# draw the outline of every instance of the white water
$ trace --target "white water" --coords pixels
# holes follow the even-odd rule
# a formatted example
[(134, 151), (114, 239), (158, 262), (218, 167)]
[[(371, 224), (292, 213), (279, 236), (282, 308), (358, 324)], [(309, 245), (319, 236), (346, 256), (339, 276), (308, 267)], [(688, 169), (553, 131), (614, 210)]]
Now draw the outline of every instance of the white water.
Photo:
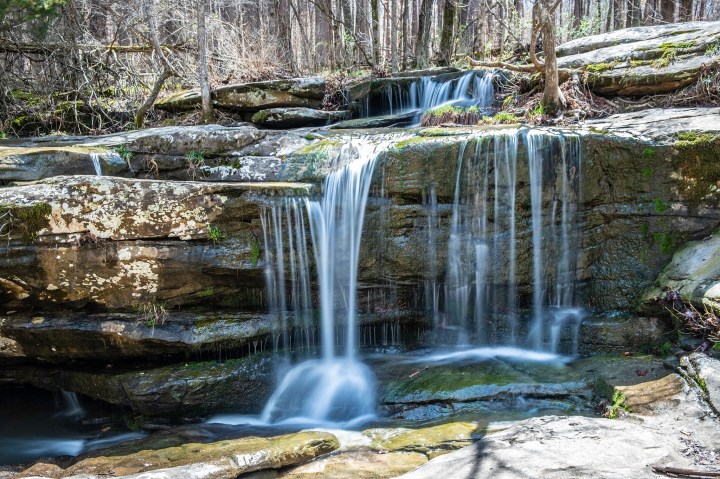
[(80, 403), (78, 395), (75, 392), (61, 391), (64, 404), (64, 410), (59, 414), (66, 417), (76, 418), (80, 418), (84, 416), (85, 412)]
[[(527, 347), (537, 351), (558, 352), (564, 340), (570, 343), (569, 351), (576, 354), (579, 328), (585, 312), (573, 306), (576, 260), (579, 238), (577, 215), (579, 199), (578, 190), (582, 164), (577, 136), (551, 132), (502, 130), (462, 143), (458, 152), (452, 213), (448, 235), (444, 296), (439, 302), (430, 287), (426, 287), (426, 308), (442, 318), (435, 328), (436, 343), (465, 347), (469, 345)], [(523, 248), (523, 258), (530, 258), (531, 284), (531, 313), (529, 317), (518, 309), (517, 266), (519, 248)], [(425, 284), (435, 285), (435, 258), (438, 254), (432, 241), (440, 235), (430, 209), (428, 215), (429, 262), (431, 277)], [(528, 205), (522, 208), (530, 210), (528, 222), (518, 223), (517, 191), (520, 184), (529, 185)], [(527, 168), (519, 167), (518, 152), (521, 140), (525, 143), (527, 151)], [(474, 327), (468, 322), (469, 318), (474, 318)], [(518, 170), (523, 171), (523, 177), (518, 177)]]
[[(323, 187), (323, 196), (320, 201), (306, 200), (307, 219), (310, 228), (319, 289), (321, 358), (307, 360), (294, 366), (285, 374), (259, 418), (225, 415), (211, 418), (210, 422), (237, 424), (245, 423), (270, 425), (291, 424), (351, 425), (375, 417), (375, 380), (372, 371), (358, 359), (357, 288), (358, 259), (367, 199), (377, 156), (389, 143), (352, 139), (342, 147), (337, 163), (347, 165), (327, 175)], [(312, 303), (309, 284), (309, 256), (306, 250), (305, 219), (297, 200), (288, 199), (282, 204), (266, 208), (262, 215), (265, 249), (265, 270), (269, 304), (280, 320), (280, 334), (284, 351), (289, 352), (291, 341), (284, 332), (300, 323), (308, 325)], [(289, 323), (287, 309), (293, 311), (294, 324)], [(290, 305), (286, 295), (288, 280), (291, 286)]]
[(371, 116), (383, 114), (396, 114), (416, 110), (422, 111), (448, 104), (461, 104), (465, 106), (475, 106), (481, 109), (490, 107), (494, 98), (493, 76), (490, 72), (478, 70), (466, 72), (459, 76), (447, 75), (441, 75), (433, 77), (421, 77), (414, 80), (408, 85), (395, 82), (387, 84), (382, 103), (379, 107), (370, 104), (370, 97), (366, 98), (363, 116)]
[(103, 176), (102, 171), (102, 169), (100, 161), (100, 155), (97, 153), (91, 152), (90, 155), (97, 176)]

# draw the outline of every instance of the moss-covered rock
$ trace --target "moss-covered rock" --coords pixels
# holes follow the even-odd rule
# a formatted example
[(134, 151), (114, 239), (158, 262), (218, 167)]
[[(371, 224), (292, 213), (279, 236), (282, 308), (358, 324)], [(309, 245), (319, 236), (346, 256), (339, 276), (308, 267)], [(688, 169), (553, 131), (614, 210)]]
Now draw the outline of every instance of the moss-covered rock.
[(62, 471), (55, 478), (68, 477), (85, 474), (109, 477), (117, 477), (151, 472), (155, 475), (170, 478), (179, 478), (188, 477), (213, 479), (234, 478), (242, 474), (268, 469), (275, 469), (304, 463), (331, 452), (340, 447), (337, 439), (331, 434), (323, 432), (300, 432), (294, 434), (265, 438), (252, 437), (205, 444), (185, 444), (181, 446), (155, 450), (142, 451), (124, 456), (96, 457), (83, 460)]

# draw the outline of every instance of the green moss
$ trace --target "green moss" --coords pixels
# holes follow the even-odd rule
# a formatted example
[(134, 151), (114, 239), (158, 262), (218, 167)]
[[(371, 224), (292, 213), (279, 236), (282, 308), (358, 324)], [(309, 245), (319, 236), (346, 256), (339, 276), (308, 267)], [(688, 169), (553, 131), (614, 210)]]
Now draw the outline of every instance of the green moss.
[(660, 214), (661, 214), (668, 210), (668, 207), (662, 199), (656, 199), (654, 202), (654, 207), (656, 212)]
[(672, 232), (657, 232), (659, 233), (654, 233), (653, 238), (654, 243), (657, 244), (660, 250), (664, 255), (668, 255), (672, 254), (683, 241), (684, 238), (680, 234)]
[(31, 206), (0, 205), (0, 235), (9, 237), (18, 235), (28, 242), (34, 241), (37, 237), (39, 231), (48, 226), (48, 219), (52, 210), (51, 206), (47, 203), (37, 203)]
[(605, 71), (615, 68), (619, 63), (618, 61), (615, 61), (607, 63), (590, 64), (585, 67), (587, 71), (595, 73), (599, 73)]
[(677, 135), (676, 147), (678, 151), (675, 161), (674, 167), (680, 173), (679, 190), (683, 198), (695, 204), (699, 203), (708, 196), (717, 192), (720, 185), (720, 141), (720, 135), (709, 133), (682, 132)]
[(493, 117), (484, 116), (479, 122), (479, 124), (516, 124), (521, 122), (521, 118), (511, 113), (507, 112), (497, 112)]
[(205, 298), (213, 296), (215, 293), (215, 291), (213, 287), (209, 287), (205, 289), (196, 293), (197, 298)]
[(260, 257), (261, 251), (261, 243), (257, 237), (253, 237), (251, 244), (251, 248), (250, 252), (251, 256), (251, 262), (253, 266), (257, 266)]

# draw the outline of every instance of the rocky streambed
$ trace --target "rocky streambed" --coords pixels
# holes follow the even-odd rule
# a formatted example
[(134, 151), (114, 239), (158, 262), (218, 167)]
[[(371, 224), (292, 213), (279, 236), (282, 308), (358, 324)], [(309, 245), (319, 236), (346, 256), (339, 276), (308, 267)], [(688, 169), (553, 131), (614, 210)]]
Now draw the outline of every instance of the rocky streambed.
[[(72, 455), (0, 470), (0, 477), (399, 477), (464, 476), (523, 477), (655, 477), (653, 467), (710, 471), (717, 463), (720, 364), (713, 352), (690, 354), (701, 342), (677, 334), (668, 312), (658, 301), (668, 289), (699, 310), (716, 307), (720, 299), (718, 267), (720, 112), (718, 108), (656, 109), (618, 115), (561, 128), (520, 125), (398, 129), (418, 118), (416, 110), (373, 118), (344, 120), (356, 109), (383, 110), (391, 92), (467, 74), (453, 70), (369, 81), (350, 87), (352, 109), (325, 117), (318, 113), (324, 87), (321, 78), (231, 86), (215, 91), (216, 106), (240, 112), (260, 126), (165, 127), (98, 137), (54, 137), (1, 141), (0, 154), (0, 389), (64, 391), (69, 402), (97, 400), (109, 408), (83, 419), (93, 430), (94, 451), (80, 443)], [(320, 357), (318, 275), (311, 267), (316, 256), (304, 204), (320, 197), (327, 174), (346, 165), (364, 142), (385, 144), (374, 164), (358, 256), (358, 340), (362, 358), (377, 378), (377, 418), (348, 430), (257, 423), (257, 416), (291, 361)], [(585, 69), (596, 92), (625, 95), (672, 91), (692, 83), (715, 57), (716, 23), (627, 31), (568, 44), (559, 50), (563, 68)], [(541, 360), (518, 348), (539, 321), (548, 324)], [(106, 435), (140, 429), (146, 437), (108, 448), (100, 447)], [(163, 101), (162, 107), (174, 111), (195, 108), (197, 95), (186, 93)], [(474, 348), (465, 343), (453, 316), (472, 316)], [(464, 314), (452, 309), (448, 286), (467, 292)], [(332, 128), (280, 129), (300, 125), (300, 117), (318, 124), (344, 119)], [(628, 49), (645, 53), (626, 62)], [(483, 253), (493, 267), (480, 268)]]

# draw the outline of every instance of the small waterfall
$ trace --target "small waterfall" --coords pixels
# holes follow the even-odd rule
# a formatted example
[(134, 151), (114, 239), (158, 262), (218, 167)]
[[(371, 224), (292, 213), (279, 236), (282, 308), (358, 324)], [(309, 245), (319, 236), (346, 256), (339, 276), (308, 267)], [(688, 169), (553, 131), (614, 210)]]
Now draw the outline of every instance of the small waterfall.
[[(320, 294), (321, 334), (322, 358), (305, 361), (293, 367), (283, 379), (264, 409), (260, 420), (269, 423), (293, 421), (320, 422), (361, 421), (375, 414), (375, 381), (371, 370), (357, 359), (358, 339), (357, 310), (357, 281), (358, 259), (365, 209), (376, 158), (385, 145), (361, 141), (352, 141), (344, 145), (340, 153), (342, 159), (353, 159), (347, 165), (329, 175), (325, 181), (322, 201), (307, 200), (306, 204), (312, 239)], [(344, 351), (336, 334), (341, 329), (343, 333)], [(274, 261), (278, 268), (285, 267), (278, 259), (279, 251)], [(273, 223), (272, 227), (275, 232), (280, 225)], [(283, 242), (276, 234), (276, 244)], [(277, 287), (270, 282), (276, 292)]]
[(85, 412), (80, 403), (78, 393), (61, 390), (61, 392), (64, 405), (64, 410), (59, 414), (65, 417), (74, 418), (80, 418), (84, 416)]
[(422, 77), (411, 80), (409, 84), (405, 82), (388, 82), (378, 100), (371, 103), (370, 96), (366, 97), (361, 116), (365, 117), (388, 114), (397, 114), (409, 111), (418, 110), (422, 111), (451, 103), (466, 106), (476, 106), (482, 110), (491, 106), (494, 98), (493, 74), (489, 71), (473, 70), (464, 73), (459, 76), (451, 74), (441, 75), (433, 77)]
[[(537, 351), (557, 352), (562, 338), (571, 339), (573, 352), (577, 352), (577, 336), (584, 313), (581, 309), (573, 307), (576, 260), (580, 234), (578, 225), (579, 181), (582, 166), (578, 135), (532, 130), (507, 130), (489, 133), (461, 144), (458, 152), (452, 213), (447, 246), (448, 250), (441, 321), (435, 329), (436, 340), (444, 344), (528, 346)], [(518, 307), (518, 247), (530, 261), (531, 312), (528, 318)], [(528, 205), (518, 206), (519, 185), (529, 185)], [(527, 151), (527, 168), (519, 166), (518, 151), (522, 139)], [(435, 239), (438, 233), (428, 219), (428, 239)], [(427, 306), (435, 300), (426, 297)], [(429, 264), (434, 279), (433, 262)], [(472, 328), (468, 321), (469, 317), (474, 320)]]
[[(280, 203), (265, 207), (261, 210), (261, 222), (263, 231), (265, 278), (267, 301), (270, 311), (276, 315), (279, 322), (273, 346), (276, 352), (282, 348), (288, 355), (292, 347), (311, 348), (314, 344), (314, 327), (312, 323), (312, 298), (310, 286), (310, 260), (307, 248), (305, 209), (304, 200), (296, 198), (285, 198)], [(288, 300), (288, 284), (290, 284), (290, 295)]]
[(96, 152), (91, 152), (90, 155), (97, 176), (103, 176), (102, 171), (102, 169), (100, 161), (100, 154)]

